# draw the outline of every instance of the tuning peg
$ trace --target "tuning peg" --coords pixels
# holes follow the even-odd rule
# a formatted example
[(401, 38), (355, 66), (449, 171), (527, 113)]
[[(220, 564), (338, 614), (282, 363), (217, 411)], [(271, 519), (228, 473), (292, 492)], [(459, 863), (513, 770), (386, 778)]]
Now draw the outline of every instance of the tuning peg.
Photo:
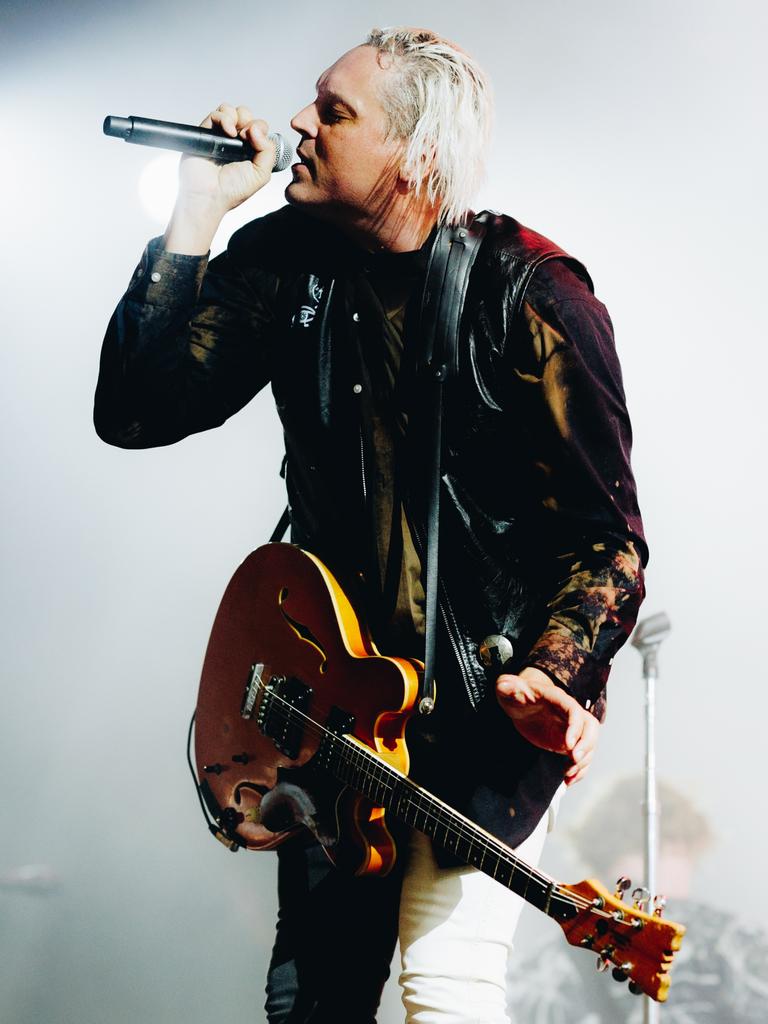
[(653, 903), (653, 912), (656, 917), (661, 917), (664, 909), (667, 903), (667, 898), (663, 895), (660, 894), (655, 896)]
[(627, 961), (615, 967), (612, 972), (613, 978), (618, 982), (623, 982), (627, 980), (629, 973), (634, 966), (632, 962)]
[(628, 990), (634, 995), (642, 995), (643, 991), (641, 987), (634, 981), (630, 981), (628, 986)]
[(596, 968), (599, 972), (605, 972), (611, 965), (611, 957), (615, 950), (615, 946), (606, 946), (600, 951), (597, 959)]
[(632, 893), (633, 905), (634, 909), (643, 911), (650, 900), (651, 895), (650, 890), (645, 887), (636, 887)]
[(616, 888), (614, 893), (615, 899), (622, 900), (625, 892), (629, 889), (632, 883), (628, 877), (621, 875), (616, 882)]

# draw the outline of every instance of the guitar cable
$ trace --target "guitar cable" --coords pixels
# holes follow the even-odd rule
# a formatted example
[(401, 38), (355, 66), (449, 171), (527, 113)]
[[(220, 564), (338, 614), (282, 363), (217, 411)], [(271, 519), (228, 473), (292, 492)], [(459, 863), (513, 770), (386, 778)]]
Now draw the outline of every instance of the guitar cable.
[(191, 753), (192, 733), (196, 716), (196, 707), (192, 714), (188, 730), (186, 748), (186, 757), (188, 766), (194, 782), (196, 792), (207, 827), (212, 834), (216, 835), (220, 831), (218, 826), (210, 816), (202, 796), (199, 782), (195, 772), (191, 757)]

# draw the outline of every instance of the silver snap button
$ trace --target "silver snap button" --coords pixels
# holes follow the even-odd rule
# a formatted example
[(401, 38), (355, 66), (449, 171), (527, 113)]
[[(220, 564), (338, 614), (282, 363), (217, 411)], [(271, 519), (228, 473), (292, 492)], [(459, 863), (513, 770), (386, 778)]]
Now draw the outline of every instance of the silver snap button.
[(352, 314), (352, 318), (354, 322), (359, 322), (360, 318), (359, 313), (355, 312)]
[(362, 385), (358, 383), (353, 386), (353, 391), (355, 394), (359, 394), (363, 391)]
[(151, 278), (152, 282), (156, 283), (160, 281), (162, 276), (159, 272), (156, 271), (151, 274)]

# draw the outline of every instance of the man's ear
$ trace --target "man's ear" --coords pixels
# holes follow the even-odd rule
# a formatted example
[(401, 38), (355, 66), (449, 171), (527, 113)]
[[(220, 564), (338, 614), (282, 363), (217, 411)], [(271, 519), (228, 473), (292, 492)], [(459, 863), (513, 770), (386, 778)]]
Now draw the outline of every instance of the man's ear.
[[(433, 168), (435, 159), (435, 150), (427, 154), (421, 153), (419, 160), (419, 180), (424, 182), (431, 172)], [(398, 177), (396, 188), (400, 194), (406, 194), (415, 191), (416, 187), (416, 181), (413, 177), (409, 177), (404, 174), (402, 164)]]
[(395, 187), (398, 194), (403, 195), (407, 195), (415, 190), (415, 183), (407, 178), (401, 173), (399, 173), (396, 180)]

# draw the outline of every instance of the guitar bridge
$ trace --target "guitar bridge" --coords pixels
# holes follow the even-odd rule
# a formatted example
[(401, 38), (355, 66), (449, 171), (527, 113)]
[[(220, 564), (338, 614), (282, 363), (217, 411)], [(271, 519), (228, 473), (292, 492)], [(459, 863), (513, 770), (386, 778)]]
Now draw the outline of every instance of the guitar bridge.
[(270, 667), (262, 663), (256, 663), (251, 668), (251, 673), (247, 682), (241, 704), (240, 714), (242, 718), (248, 720), (252, 719), (254, 710), (259, 702), (259, 699), (269, 687), (271, 683), (284, 681), (284, 677), (273, 675)]

